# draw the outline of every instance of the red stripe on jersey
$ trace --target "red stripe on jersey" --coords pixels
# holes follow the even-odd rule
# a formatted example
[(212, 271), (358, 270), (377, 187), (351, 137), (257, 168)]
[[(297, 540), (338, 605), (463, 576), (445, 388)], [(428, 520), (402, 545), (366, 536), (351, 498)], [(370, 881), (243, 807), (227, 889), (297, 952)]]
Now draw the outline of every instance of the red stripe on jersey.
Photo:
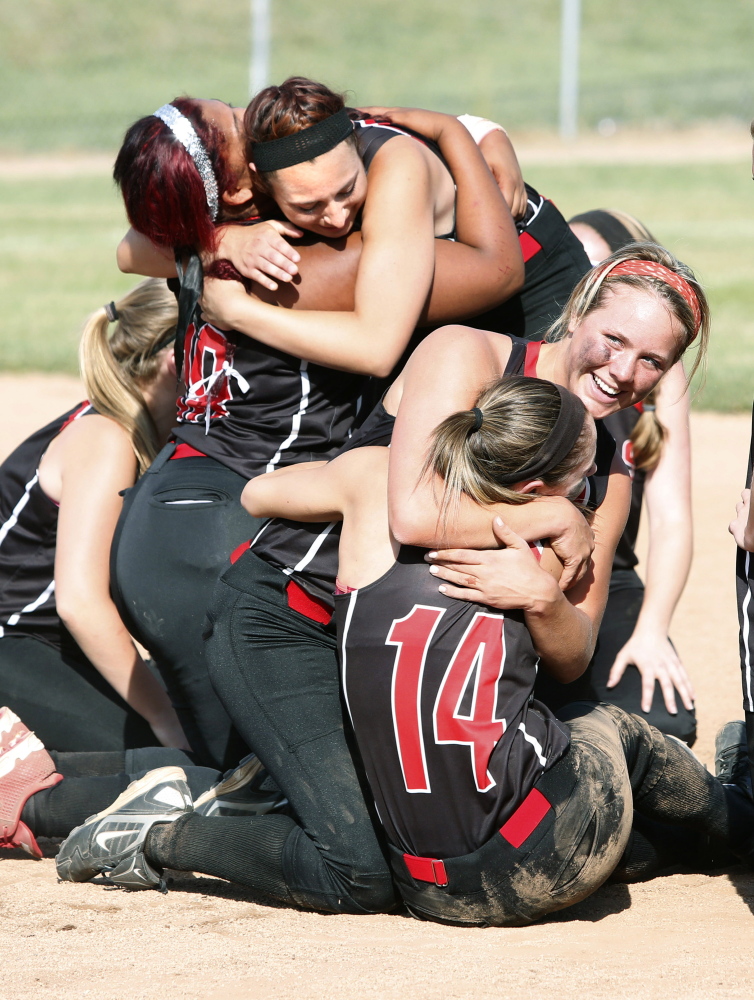
[(500, 829), (500, 834), (515, 848), (519, 848), (537, 827), (550, 809), (552, 804), (534, 787), (513, 814)]
[(543, 544), (540, 540), (536, 542), (529, 542), (529, 547), (533, 555), (534, 555), (538, 562), (540, 562), (542, 557), (543, 551)]
[(68, 418), (63, 424), (60, 429), (60, 433), (68, 426), (80, 416), (81, 416), (86, 409), (91, 407), (91, 403), (87, 400), (80, 405)]
[(448, 885), (448, 878), (443, 861), (438, 859), (425, 858), (404, 854), (403, 858), (407, 868), (413, 878), (421, 881), (434, 883), (441, 886)]
[(326, 625), (332, 620), (332, 608), (310, 595), (294, 580), (290, 580), (287, 586), (287, 599), (289, 607), (313, 621)]
[(253, 540), (248, 539), (235, 548), (230, 556), (230, 560), (231, 564), (235, 564), (240, 558), (251, 546)]
[(541, 244), (528, 233), (525, 231), (519, 235), (519, 242), (523, 257), (524, 263), (526, 263), (542, 250)]
[(524, 370), (524, 377), (537, 377), (537, 366), (542, 343), (541, 341), (527, 343), (525, 359)]
[(170, 460), (183, 459), (193, 457), (207, 457), (206, 454), (186, 443), (180, 442), (177, 446)]

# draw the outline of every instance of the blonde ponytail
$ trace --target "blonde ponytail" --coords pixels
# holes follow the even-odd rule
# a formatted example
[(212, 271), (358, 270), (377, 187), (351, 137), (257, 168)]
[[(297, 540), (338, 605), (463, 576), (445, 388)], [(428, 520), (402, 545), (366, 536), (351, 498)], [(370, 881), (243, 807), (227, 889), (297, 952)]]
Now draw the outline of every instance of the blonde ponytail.
[(143, 281), (114, 304), (115, 327), (111, 336), (108, 308), (103, 307), (89, 317), (82, 333), (79, 349), (79, 363), (88, 398), (97, 412), (118, 422), (130, 437), (141, 475), (152, 462), (159, 448), (157, 431), (140, 388), (155, 377), (159, 369), (158, 352), (172, 345), (177, 321), (177, 303), (163, 279), (150, 278)]
[(657, 417), (655, 408), (656, 390), (653, 390), (646, 398), (644, 402), (644, 408), (631, 434), (634, 467), (648, 472), (653, 470), (659, 462), (667, 433), (666, 429)]
[[(527, 465), (552, 433), (561, 411), (561, 397), (558, 388), (550, 381), (507, 374), (480, 392), (475, 409), (454, 413), (441, 422), (434, 431), (421, 475), (434, 474), (443, 481), (443, 494), (439, 505), (441, 526), (454, 517), (462, 494), (483, 506), (501, 503), (516, 505), (530, 502), (537, 497), (534, 493), (521, 494), (514, 489)], [(587, 461), (594, 447), (593, 421), (585, 414), (581, 433), (568, 455), (537, 476), (547, 487), (556, 487), (567, 481), (579, 467)]]

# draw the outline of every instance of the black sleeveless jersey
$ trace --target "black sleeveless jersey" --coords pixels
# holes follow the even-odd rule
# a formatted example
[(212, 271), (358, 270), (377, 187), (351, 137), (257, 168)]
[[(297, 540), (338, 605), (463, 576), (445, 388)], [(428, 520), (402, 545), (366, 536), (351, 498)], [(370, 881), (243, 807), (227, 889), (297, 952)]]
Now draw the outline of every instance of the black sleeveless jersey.
[[(283, 519), (274, 519), (267, 522), (253, 540), (251, 548), (257, 556), (295, 580), (312, 597), (329, 607), (333, 607), (333, 594), (338, 568), (338, 551), (342, 522), (307, 523)], [(357, 447), (386, 446), (390, 444), (395, 418), (387, 413), (381, 402), (340, 450), (340, 455)]]
[[(361, 402), (372, 381), (366, 376), (338, 371), (301, 360), (237, 332), (222, 331), (203, 321), (197, 306), (183, 342), (183, 380), (187, 388), (178, 403), (178, 425), (173, 432), (177, 438), (248, 478), (293, 463), (331, 459), (346, 441), (361, 413)], [(410, 130), (369, 120), (355, 122), (358, 147), (367, 170), (378, 148), (397, 135), (408, 135), (424, 143), (440, 157), (437, 146)]]
[(345, 441), (359, 414), (359, 398), (369, 379), (365, 376), (347, 373), (311, 364), (236, 332), (222, 332), (197, 316), (188, 326), (184, 343), (183, 379), (187, 389), (178, 401), (178, 425), (173, 432), (177, 438), (248, 478), (295, 462), (330, 459)]
[(626, 526), (617, 546), (613, 564), (613, 570), (631, 570), (638, 564), (635, 548), (638, 534), (646, 473), (635, 467), (631, 435), (643, 411), (641, 402), (604, 418), (604, 424), (615, 440), (618, 451), (632, 479), (631, 505)]
[(54, 567), (58, 513), (58, 505), (43, 492), (39, 484), (38, 468), (42, 457), (53, 439), (71, 422), (95, 411), (88, 402), (84, 402), (37, 431), (16, 448), (0, 466), (0, 636), (24, 635), (35, 637), (59, 648), (65, 630), (57, 614), (54, 593)]
[(506, 612), (442, 596), (423, 559), (424, 550), (403, 546), (393, 567), (375, 583), (335, 598), (344, 694), (381, 822), (393, 844), (408, 854), (441, 858), (457, 857), (475, 851), (491, 838), (531, 790), (538, 778), (562, 756), (569, 744), (568, 732), (545, 707), (531, 700), (538, 660), (521, 612)]
[[(385, 143), (399, 135), (407, 136), (420, 142), (433, 152), (447, 168), (446, 164), (438, 145), (424, 136), (411, 129), (372, 119), (354, 120), (355, 131), (358, 151), (367, 172), (376, 153)], [(453, 230), (437, 238), (455, 240), (455, 225)]]
[[(586, 482), (584, 491), (577, 501), (592, 510), (596, 510), (604, 500), (609, 483), (609, 476), (616, 449), (616, 442), (602, 420), (596, 420), (597, 437), (595, 463), (597, 467), (595, 472)], [(536, 377), (536, 364), (543, 341), (529, 341), (510, 335), (512, 343), (511, 353), (505, 368), (505, 374), (523, 375), (527, 377)]]

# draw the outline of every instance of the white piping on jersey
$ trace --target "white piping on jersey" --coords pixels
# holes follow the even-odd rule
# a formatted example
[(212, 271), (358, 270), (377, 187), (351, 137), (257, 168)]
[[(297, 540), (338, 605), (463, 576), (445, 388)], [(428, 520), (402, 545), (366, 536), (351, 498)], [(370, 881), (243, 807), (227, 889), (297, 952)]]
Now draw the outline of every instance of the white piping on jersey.
[(747, 591), (742, 606), (742, 641), (745, 652), (744, 658), (745, 672), (746, 697), (748, 702), (747, 710), (754, 713), (754, 703), (752, 699), (751, 652), (749, 643), (750, 635), (749, 607), (752, 595), (751, 582), (749, 578), (751, 553), (747, 552), (745, 559), (745, 575), (747, 582)]
[(268, 519), (262, 526), (254, 537), (250, 542), (250, 548), (252, 548), (267, 528), (273, 523), (274, 519)]
[(8, 534), (17, 523), (20, 515), (30, 498), (31, 489), (37, 484), (39, 477), (38, 469), (33, 478), (26, 484), (24, 493), (13, 509), (9, 518), (0, 529), (0, 546), (4, 542)]
[(293, 415), (291, 433), (281, 446), (278, 451), (266, 467), (266, 472), (271, 472), (280, 460), (283, 451), (289, 448), (299, 435), (301, 423), (309, 403), (310, 385), (310, 379), (307, 371), (308, 367), (308, 361), (302, 361), (301, 366), (299, 370), (301, 378), (301, 389), (302, 393), (297, 413)]
[(250, 388), (249, 383), (242, 374), (225, 359), (220, 368), (213, 371), (207, 376), (191, 384), (186, 391), (186, 401), (193, 399), (199, 401), (199, 390), (204, 388), (206, 404), (205, 409), (205, 435), (209, 434), (211, 422), (211, 393), (217, 381), (223, 377), (228, 379), (235, 378), (239, 388), (243, 394), (248, 393)]
[[(39, 481), (39, 469), (37, 469), (33, 478), (26, 484), (24, 492), (14, 508), (8, 520), (0, 528), (0, 545), (2, 545), (8, 534), (13, 528), (17, 524), (19, 516), (30, 499), (30, 493), (33, 488)], [(92, 409), (91, 403), (87, 406), (82, 406), (79, 411), (73, 416), (72, 421), (76, 421)]]
[(347, 612), (341, 640), (341, 681), (343, 694), (351, 721), (353, 726), (353, 718), (349, 702), (346, 678), (347, 658), (346, 646), (348, 634), (353, 614), (358, 593), (358, 589), (350, 592)]
[(299, 572), (305, 568), (312, 560), (319, 550), (325, 539), (335, 526), (342, 522), (334, 521), (329, 523), (323, 531), (316, 538), (302, 559), (293, 567), (286, 567), (282, 572), (286, 575), (291, 575), (295, 572)]
[(524, 229), (528, 228), (537, 217), (541, 210), (544, 204), (546, 199), (540, 195), (540, 199), (538, 205), (529, 198), (527, 198), (527, 203), (532, 206), (534, 210), (532, 215), (525, 224)]
[[(54, 578), (39, 596), (33, 601), (27, 605), (18, 612), (11, 615), (6, 624), (10, 627), (17, 625), (22, 615), (31, 613), (41, 606), (48, 600), (55, 588)], [(1, 632), (0, 638), (4, 633), (4, 628)]]
[(525, 740), (531, 744), (538, 758), (540, 764), (544, 767), (547, 763), (547, 759), (543, 754), (543, 748), (537, 739), (527, 732), (524, 724), (520, 723), (518, 728), (523, 734)]
[(414, 136), (402, 129), (392, 125), (374, 121), (370, 122), (361, 120), (354, 121), (354, 126), (364, 129), (375, 127), (390, 131), (398, 135), (413, 139), (416, 141), (421, 141)]

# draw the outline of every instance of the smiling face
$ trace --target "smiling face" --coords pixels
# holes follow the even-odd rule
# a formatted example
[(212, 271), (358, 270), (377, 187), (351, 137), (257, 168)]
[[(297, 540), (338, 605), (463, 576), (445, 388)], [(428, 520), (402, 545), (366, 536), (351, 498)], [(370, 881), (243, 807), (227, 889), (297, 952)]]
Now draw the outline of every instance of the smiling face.
[(345, 236), (352, 230), (356, 217), (366, 198), (367, 180), (363, 163), (355, 147), (351, 142), (343, 141), (333, 149), (315, 159), (282, 169), (266, 177), (272, 195), (287, 219), (295, 225), (324, 237), (337, 238)]
[(588, 314), (561, 343), (565, 352), (565, 385), (582, 399), (588, 411), (597, 419), (632, 405), (645, 397), (676, 360), (684, 336), (682, 325), (661, 298), (653, 293), (618, 284), (606, 292), (603, 305)]

